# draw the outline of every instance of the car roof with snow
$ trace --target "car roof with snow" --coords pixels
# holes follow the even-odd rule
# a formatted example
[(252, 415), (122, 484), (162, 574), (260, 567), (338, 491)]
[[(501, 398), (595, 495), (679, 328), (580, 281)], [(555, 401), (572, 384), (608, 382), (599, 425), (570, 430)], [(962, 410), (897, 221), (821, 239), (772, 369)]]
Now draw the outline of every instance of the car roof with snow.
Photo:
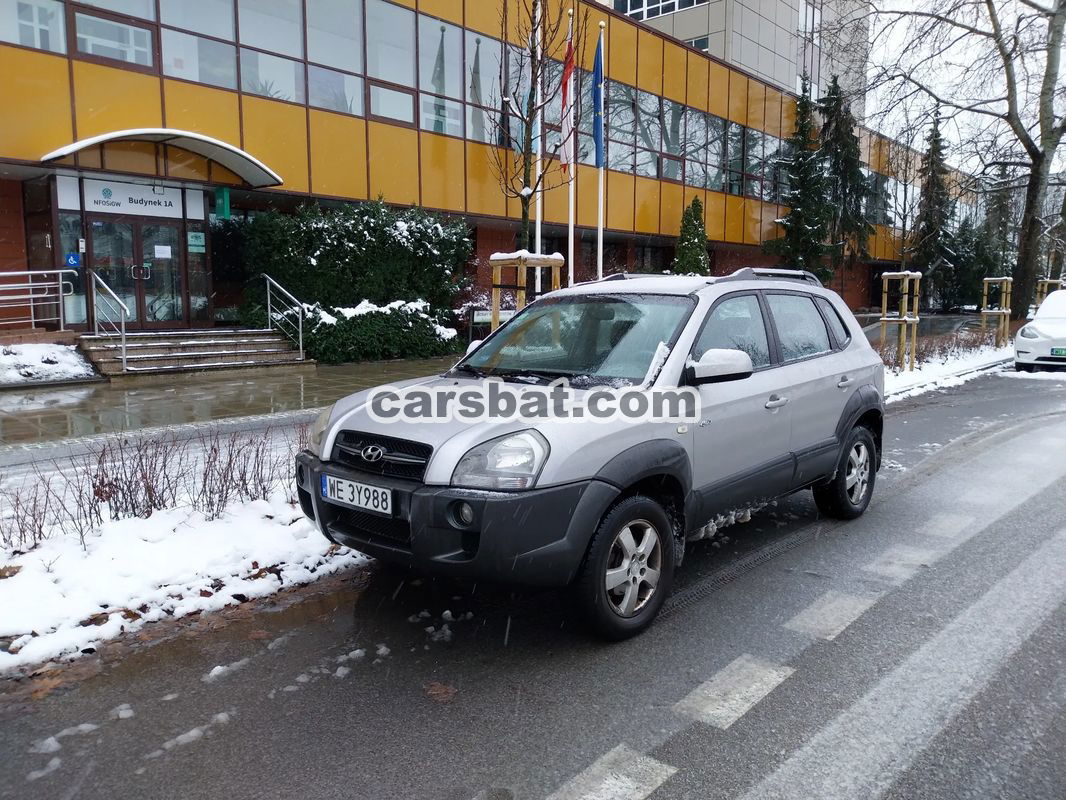
[(1039, 319), (1057, 319), (1066, 318), (1066, 289), (1059, 289), (1048, 294), (1039, 307), (1035, 316)]
[(618, 273), (600, 280), (578, 284), (551, 292), (550, 297), (567, 297), (594, 294), (650, 294), (687, 296), (727, 283), (740, 282), (752, 282), (763, 285), (770, 283), (780, 288), (796, 288), (796, 282), (803, 284), (805, 289), (823, 289), (822, 285), (813, 274), (804, 271), (780, 269), (745, 267), (725, 276), (658, 275)]

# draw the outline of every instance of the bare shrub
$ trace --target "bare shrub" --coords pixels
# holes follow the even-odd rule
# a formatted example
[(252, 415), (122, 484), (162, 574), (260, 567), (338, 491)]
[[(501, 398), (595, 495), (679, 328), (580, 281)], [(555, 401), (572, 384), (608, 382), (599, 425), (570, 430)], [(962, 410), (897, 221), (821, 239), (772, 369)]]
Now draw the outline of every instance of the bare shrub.
[(187, 457), (187, 442), (169, 435), (160, 437), (144, 437), (133, 440), (122, 438), (106, 442), (94, 451), (95, 467), (93, 474), (94, 492), (99, 500), (106, 503), (112, 519), (136, 517), (147, 518), (155, 511), (176, 507), (179, 503), (189, 465)]
[[(985, 331), (964, 329), (948, 333), (929, 336), (919, 336), (915, 353), (916, 366), (928, 363), (942, 363), (952, 358), (968, 354), (994, 345), (994, 332), (990, 329)], [(886, 367), (897, 370), (907, 366), (898, 362), (897, 342), (891, 330), (885, 340), (880, 345), (879, 352)]]
[(48, 475), (26, 483), (22, 487), (1, 492), (7, 512), (0, 520), (0, 533), (5, 549), (17, 552), (25, 552), (38, 546), (46, 537), (55, 520), (55, 502), (52, 487), (53, 476)]

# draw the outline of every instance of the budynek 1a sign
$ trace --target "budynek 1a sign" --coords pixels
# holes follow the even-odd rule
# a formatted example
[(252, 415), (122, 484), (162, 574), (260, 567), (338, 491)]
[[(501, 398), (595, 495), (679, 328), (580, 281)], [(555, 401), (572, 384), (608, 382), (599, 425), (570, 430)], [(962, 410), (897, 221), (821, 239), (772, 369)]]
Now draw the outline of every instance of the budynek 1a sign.
[(175, 218), (181, 218), (183, 214), (181, 190), (177, 188), (86, 179), (83, 182), (83, 194), (84, 210), (91, 212)]

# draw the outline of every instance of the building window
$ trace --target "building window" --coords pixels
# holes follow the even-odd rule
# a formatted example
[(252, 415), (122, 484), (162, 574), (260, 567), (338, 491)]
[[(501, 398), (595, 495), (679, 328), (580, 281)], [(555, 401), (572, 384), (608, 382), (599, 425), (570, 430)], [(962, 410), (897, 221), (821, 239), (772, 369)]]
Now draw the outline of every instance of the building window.
[(423, 93), (420, 97), (421, 113), (421, 129), (458, 137), (463, 137), (463, 107), (461, 103), (436, 96)]
[(364, 99), (363, 80), (355, 76), (311, 65), (308, 68), (309, 102), (311, 106), (344, 113), (362, 116), (364, 112)]
[(463, 29), (420, 14), (418, 22), (419, 84), (423, 91), (462, 100), (463, 77), (462, 68)]
[(232, 41), (234, 37), (234, 17), (232, 0), (199, 0), (194, 5), (186, 0), (160, 0), (160, 17), (162, 23), (198, 33)]
[(153, 66), (152, 34), (150, 30), (132, 25), (76, 12), (75, 19), (77, 47), (78, 51), (90, 55), (122, 61), (147, 67)]
[(631, 17), (638, 20), (651, 19), (680, 10), (707, 3), (710, 0), (614, 0), (614, 9)]
[(241, 78), (241, 87), (242, 91), (275, 99), (300, 103), (304, 103), (304, 65), (300, 62), (242, 48), (240, 52)]
[(62, 4), (56, 0), (18, 0), (18, 2), (6, 2), (0, 5), (0, 41), (13, 43), (33, 48), (59, 53), (66, 53), (64, 12)]
[(237, 89), (236, 54), (235, 47), (215, 40), (198, 37), (164, 28), (161, 32), (162, 46), (162, 65), (164, 74), (169, 76), (229, 89)]
[(128, 16), (136, 17), (152, 21), (155, 21), (155, 0), (77, 0), (83, 4), (94, 6), (112, 12)]
[(303, 57), (302, 0), (238, 0), (239, 34), (241, 43), (253, 47), (270, 52), (299, 58)]
[(415, 88), (415, 16), (414, 12), (380, 0), (368, 0), (366, 8), (367, 24), (367, 75), (387, 82)]
[(692, 39), (685, 40), (685, 44), (693, 48), (702, 52), (709, 52), (709, 36), (703, 36)]
[(370, 88), (370, 115), (387, 118), (414, 125), (414, 96), (410, 93), (372, 84)]
[(351, 72), (362, 73), (364, 68), (363, 59), (363, 17), (362, 0), (313, 0), (307, 3), (307, 14), (308, 60)]

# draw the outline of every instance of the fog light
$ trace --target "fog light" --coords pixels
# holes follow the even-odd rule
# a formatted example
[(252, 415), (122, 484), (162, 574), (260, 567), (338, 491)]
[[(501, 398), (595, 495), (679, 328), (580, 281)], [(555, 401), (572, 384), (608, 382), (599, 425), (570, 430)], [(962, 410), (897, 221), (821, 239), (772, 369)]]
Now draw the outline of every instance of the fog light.
[(471, 525), (474, 521), (474, 511), (472, 507), (468, 502), (462, 501), (455, 506), (455, 514), (457, 519), (462, 525), (467, 526)]

